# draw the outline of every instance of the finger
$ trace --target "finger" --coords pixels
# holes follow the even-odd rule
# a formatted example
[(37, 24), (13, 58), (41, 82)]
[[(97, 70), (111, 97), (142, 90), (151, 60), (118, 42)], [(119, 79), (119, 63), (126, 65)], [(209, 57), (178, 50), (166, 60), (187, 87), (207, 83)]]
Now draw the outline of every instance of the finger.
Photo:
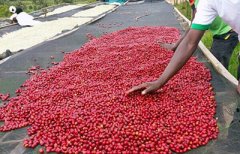
[(145, 90), (143, 90), (141, 94), (144, 95), (152, 92), (156, 89), (152, 87), (150, 87), (146, 88)]
[(146, 88), (147, 84), (146, 83), (142, 83), (144, 84), (141, 84), (137, 86), (132, 87), (132, 88), (125, 93), (129, 94), (133, 92), (141, 90), (145, 88)]
[(165, 43), (161, 45), (162, 47), (167, 49), (170, 50), (173, 48), (174, 44)]

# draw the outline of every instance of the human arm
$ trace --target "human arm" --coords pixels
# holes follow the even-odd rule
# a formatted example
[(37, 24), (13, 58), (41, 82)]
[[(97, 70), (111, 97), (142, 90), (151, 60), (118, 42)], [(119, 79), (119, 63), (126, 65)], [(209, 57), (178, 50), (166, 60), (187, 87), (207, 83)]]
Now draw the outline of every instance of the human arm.
[(170, 62), (166, 68), (161, 76), (156, 80), (151, 82), (147, 82), (134, 87), (128, 91), (127, 90), (127, 94), (131, 93), (135, 91), (142, 90), (142, 95), (153, 92), (159, 89), (160, 88), (170, 80), (186, 63), (193, 53), (197, 47), (199, 42), (205, 31), (190, 29), (186, 36), (179, 45)]
[(210, 25), (217, 15), (217, 12), (214, 5), (214, 1), (202, 0), (201, 0), (198, 5), (198, 10), (192, 23), (191, 28), (187, 34), (181, 42), (177, 48), (170, 62), (167, 67), (164, 71), (162, 75), (156, 80), (151, 82), (147, 82), (134, 87), (128, 91), (127, 90), (127, 94), (128, 94), (135, 91), (142, 90), (142, 94), (146, 94), (157, 90), (163, 86), (169, 80), (179, 71), (191, 56), (197, 47), (198, 44), (206, 29), (207, 30), (208, 29)]
[(170, 49), (171, 50), (175, 52), (177, 48), (182, 41), (186, 36), (190, 29), (189, 29), (180, 37), (182, 38), (178, 39), (178, 41), (174, 44), (173, 45)]
[(17, 23), (17, 18), (16, 20), (17, 14), (16, 13), (12, 15), (11, 14), (10, 21), (12, 23)]
[[(188, 30), (183, 34), (184, 35), (180, 37), (182, 38), (178, 39), (178, 40), (170, 49), (170, 50), (175, 51), (176, 51), (177, 48), (181, 42), (187, 34), (188, 33), (190, 29), (186, 29)], [(191, 21), (192, 22), (195, 16), (196, 12), (196, 8), (194, 2), (194, 0), (193, 1), (189, 1), (189, 3), (191, 7), (192, 11), (190, 12), (192, 12), (192, 16)]]
[(191, 11), (192, 16), (191, 19), (191, 23), (194, 19), (195, 17), (195, 15), (197, 11), (195, 4), (193, 4), (191, 5), (192, 13)]

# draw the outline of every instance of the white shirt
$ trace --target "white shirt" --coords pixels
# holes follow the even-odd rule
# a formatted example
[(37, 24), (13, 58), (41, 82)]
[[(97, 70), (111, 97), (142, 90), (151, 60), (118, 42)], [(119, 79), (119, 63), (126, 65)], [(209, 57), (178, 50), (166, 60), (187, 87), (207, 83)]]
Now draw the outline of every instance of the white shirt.
[(16, 17), (18, 24), (22, 26), (32, 26), (37, 24), (41, 22), (37, 21), (35, 21), (33, 16), (30, 15), (24, 12), (20, 12), (22, 13), (19, 13)]
[(220, 16), (224, 21), (232, 27), (232, 29), (238, 33), (240, 39), (240, 0), (200, 0), (198, 4), (197, 12), (191, 26), (192, 29), (202, 30), (206, 30), (208, 29), (210, 25), (216, 17), (216, 16)]
[(34, 20), (33, 16), (30, 15), (24, 12), (22, 12), (18, 14), (16, 18), (18, 22), (19, 25), (24, 26), (33, 26), (34, 25), (34, 21), (33, 18)]
[(17, 14), (15, 13), (11, 15), (10, 20), (12, 20), (17, 17)]

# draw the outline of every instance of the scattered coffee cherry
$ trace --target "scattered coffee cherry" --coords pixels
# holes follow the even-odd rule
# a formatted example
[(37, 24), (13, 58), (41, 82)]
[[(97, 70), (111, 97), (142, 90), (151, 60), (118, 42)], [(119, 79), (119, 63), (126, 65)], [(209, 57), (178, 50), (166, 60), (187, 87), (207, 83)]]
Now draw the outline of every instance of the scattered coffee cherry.
[(4, 94), (0, 93), (0, 100), (5, 101), (7, 101), (10, 96), (10, 94)]
[(22, 84), (20, 88), (16, 90), (17, 96), (10, 98), (8, 103), (0, 108), (0, 121), (4, 121), (4, 125), (0, 127), (0, 131), (4, 132), (23, 127), (30, 126), (27, 130), (29, 138), (24, 141), (23, 145), (27, 148), (33, 148), (39, 145), (43, 146), (46, 152), (69, 153), (82, 153), (86, 154), (95, 153), (121, 153), (125, 154), (132, 153), (157, 153), (161, 154), (182, 153), (206, 144), (211, 140), (217, 138), (218, 132), (217, 124), (214, 116), (216, 112), (216, 104), (212, 87), (210, 82), (211, 78), (210, 71), (193, 57), (186, 64), (160, 91), (151, 95), (143, 96), (137, 93), (126, 97), (125, 93), (128, 89), (143, 82), (150, 81), (157, 79), (167, 66), (173, 54), (159, 45), (157, 41), (172, 43), (178, 39), (179, 33), (178, 29), (167, 27), (129, 27), (129, 28), (108, 34), (98, 38), (94, 38), (79, 49), (65, 55), (63, 61), (53, 66), (47, 70), (43, 70), (36, 66), (31, 68), (30, 71), (38, 71)]
[(44, 150), (41, 148), (40, 147), (39, 152), (40, 154), (44, 154)]

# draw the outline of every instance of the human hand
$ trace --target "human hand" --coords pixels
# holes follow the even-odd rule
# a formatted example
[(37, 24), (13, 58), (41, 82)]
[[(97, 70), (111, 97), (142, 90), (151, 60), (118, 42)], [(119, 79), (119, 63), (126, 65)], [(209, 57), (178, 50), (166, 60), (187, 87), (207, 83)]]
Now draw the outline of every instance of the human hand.
[(168, 50), (175, 51), (176, 49), (176, 48), (175, 44), (171, 43), (163, 43), (159, 42), (158, 41), (159, 45)]
[(161, 86), (161, 84), (156, 80), (157, 81), (147, 82), (143, 83), (137, 86), (132, 87), (131, 89), (127, 91), (127, 94), (129, 94), (133, 92), (142, 90), (141, 94), (143, 95), (157, 91)]

